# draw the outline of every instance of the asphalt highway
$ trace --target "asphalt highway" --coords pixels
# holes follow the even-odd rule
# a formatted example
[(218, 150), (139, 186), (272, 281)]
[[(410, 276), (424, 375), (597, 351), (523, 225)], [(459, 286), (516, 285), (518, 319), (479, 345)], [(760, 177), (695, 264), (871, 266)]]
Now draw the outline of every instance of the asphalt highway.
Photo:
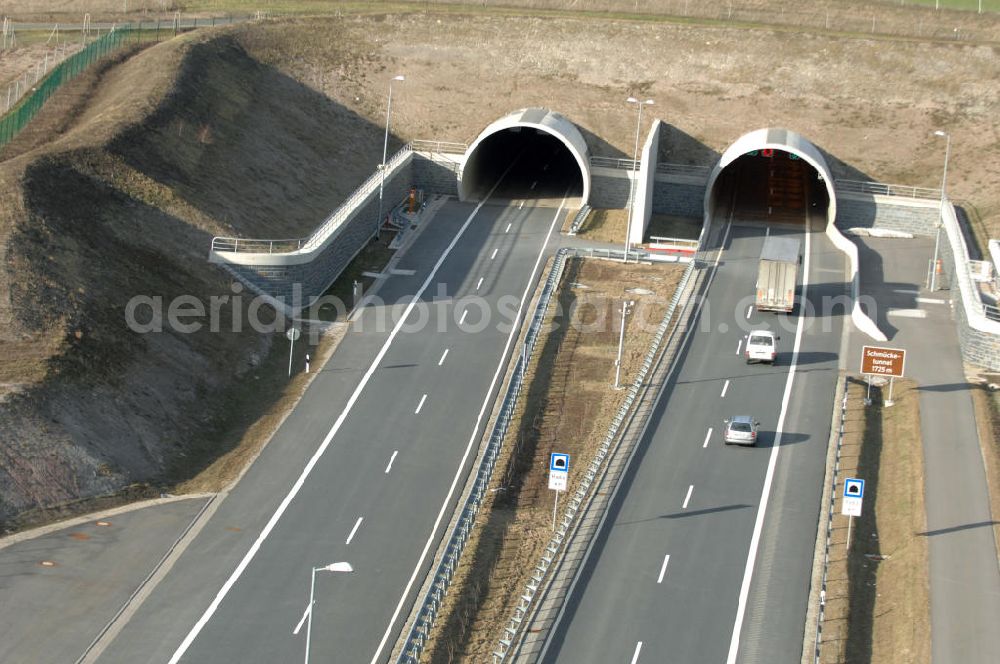
[[(495, 391), (498, 368), (508, 350), (513, 315), (533, 284), (565, 214), (553, 207), (537, 208), (527, 204), (473, 206), (449, 201), (419, 236), (378, 293), (382, 301), (367, 305), (334, 355), (251, 469), (216, 511), (167, 576), (150, 594), (101, 657), (99, 661), (286, 662), (304, 658), (311, 568), (346, 560), (354, 573), (319, 572), (316, 579), (311, 646), (312, 661), (362, 662), (386, 660), (432, 557), (472, 458)], [(417, 293), (422, 302), (407, 305)]]
[[(685, 664), (731, 662), (798, 662), (801, 658), (804, 625), (844, 311), (837, 309), (823, 317), (823, 304), (844, 293), (843, 256), (830, 245), (816, 222), (806, 246), (804, 230), (793, 226), (731, 225), (723, 254), (693, 332), (625, 476), (541, 659), (546, 662), (648, 662)], [(807, 304), (798, 306), (794, 315), (761, 314), (752, 308), (757, 263), (765, 232), (796, 235), (809, 250)], [(739, 353), (747, 330), (763, 326), (780, 334), (777, 365), (747, 365)], [(725, 417), (746, 414), (760, 420), (760, 440), (755, 448), (726, 447), (721, 440)], [(796, 345), (796, 330), (803, 312), (801, 341)]]

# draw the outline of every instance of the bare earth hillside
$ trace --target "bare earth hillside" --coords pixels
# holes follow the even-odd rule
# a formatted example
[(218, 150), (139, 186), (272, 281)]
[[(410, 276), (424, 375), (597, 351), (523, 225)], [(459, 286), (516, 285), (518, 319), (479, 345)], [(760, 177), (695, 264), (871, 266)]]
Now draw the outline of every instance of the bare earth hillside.
[[(248, 296), (219, 308), (218, 329), (185, 334), (165, 325), (163, 333), (137, 334), (126, 325), (125, 308), (133, 296), (161, 297), (165, 308), (175, 297), (192, 296), (208, 306), (210, 296), (236, 296), (226, 275), (205, 261), (211, 236), (217, 233), (287, 237), (306, 232), (354, 188), (380, 156), (380, 129), (249, 56), (234, 38), (201, 33), (157, 45), (92, 71), (56, 96), (26, 132), (4, 150), (0, 168), (0, 236), (5, 268), (0, 274), (0, 381), (4, 402), (0, 417), (0, 518), (9, 519), (26, 510), (113, 492), (137, 482), (159, 486), (188, 477), (238, 441), (241, 409), (273, 338), (284, 330), (259, 335), (248, 326)], [(241, 320), (242, 331), (233, 333), (233, 318)], [(346, 137), (327, 131), (335, 125)]]
[(932, 187), (939, 186), (945, 146), (933, 130), (952, 133), (949, 192), (975, 206), (994, 229), (1000, 229), (998, 46), (991, 43), (927, 42), (644, 21), (416, 13), (281, 20), (197, 33), (135, 51), (82, 77), (55, 96), (25, 133), (0, 153), (0, 427), (0, 518), (121, 489), (137, 481), (160, 487), (190, 476), (238, 441), (249, 385), (276, 334), (231, 333), (231, 307), (223, 307), (222, 332), (135, 334), (124, 325), (125, 305), (132, 296), (231, 295), (229, 278), (205, 260), (212, 234), (281, 238), (303, 236), (380, 162), (388, 79), (399, 73), (407, 78), (394, 89), (390, 151), (412, 137), (471, 142), (489, 122), (516, 108), (537, 104), (562, 112), (582, 128), (594, 154), (631, 156), (637, 117), (624, 98), (631, 94), (656, 99), (642, 123), (657, 117), (670, 125), (662, 148), (667, 161), (706, 163), (743, 133), (766, 125), (794, 128), (832, 154), (841, 176)]

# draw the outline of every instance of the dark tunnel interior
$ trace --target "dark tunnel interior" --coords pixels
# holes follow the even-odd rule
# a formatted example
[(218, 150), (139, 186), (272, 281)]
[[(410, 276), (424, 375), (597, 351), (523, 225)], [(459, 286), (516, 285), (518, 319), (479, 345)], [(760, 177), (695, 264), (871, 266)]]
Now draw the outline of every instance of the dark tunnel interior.
[(547, 132), (528, 127), (515, 127), (495, 133), (485, 138), (469, 156), (462, 173), (462, 191), (466, 200), (477, 201), (489, 196), (497, 200), (526, 199), (553, 200), (556, 204), (565, 196), (578, 197), (583, 196), (584, 186), (582, 170), (572, 153), (561, 140)]
[(766, 149), (752, 151), (739, 157), (723, 170), (712, 192), (715, 209), (728, 209), (731, 201), (734, 205), (734, 216), (744, 221), (761, 221), (771, 223), (805, 223), (807, 210), (814, 214), (825, 215), (829, 206), (829, 197), (825, 186), (816, 169), (807, 162), (794, 154), (780, 150)]

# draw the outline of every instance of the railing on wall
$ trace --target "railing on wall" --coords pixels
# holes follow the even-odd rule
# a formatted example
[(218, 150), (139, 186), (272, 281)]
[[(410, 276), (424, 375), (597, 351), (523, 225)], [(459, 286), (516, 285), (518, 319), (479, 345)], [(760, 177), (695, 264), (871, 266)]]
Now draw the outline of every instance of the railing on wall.
[(660, 174), (677, 175), (706, 179), (710, 176), (711, 168), (704, 166), (670, 163), (657, 163), (656, 172)]
[(610, 157), (594, 156), (590, 156), (590, 165), (593, 167), (600, 167), (624, 170), (638, 170), (639, 164), (637, 161), (629, 159), (622, 159)]
[(941, 189), (916, 187), (905, 185), (888, 184), (866, 181), (844, 180), (839, 179), (834, 182), (837, 193), (857, 193), (874, 195), (895, 196), (928, 200), (939, 200), (941, 196)]
[[(277, 240), (214, 236), (211, 246), (211, 252), (256, 253), (293, 253), (299, 251), (309, 251), (323, 244), (350, 216), (361, 202), (378, 190), (382, 176), (381, 171), (377, 170), (349, 195), (345, 201), (306, 238)], [(466, 149), (465, 144), (441, 141), (417, 140), (407, 144), (392, 156), (386, 164), (386, 179), (390, 178), (393, 172), (405, 163), (413, 152), (423, 152), (435, 154), (463, 154)]]

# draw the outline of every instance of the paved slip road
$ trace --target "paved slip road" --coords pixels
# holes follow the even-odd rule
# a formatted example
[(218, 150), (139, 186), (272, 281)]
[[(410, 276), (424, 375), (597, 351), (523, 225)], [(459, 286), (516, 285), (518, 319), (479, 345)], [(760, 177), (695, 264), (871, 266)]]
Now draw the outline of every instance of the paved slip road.
[[(823, 317), (823, 298), (844, 295), (844, 255), (831, 247), (819, 222), (812, 225), (808, 297), (815, 311), (807, 317), (779, 447), (776, 434), (792, 356), (797, 316), (749, 313), (764, 227), (732, 225), (727, 246), (698, 321), (619, 489), (541, 661), (548, 662), (644, 662), (690, 664), (727, 662), (753, 534), (770, 461), (777, 450), (766, 514), (733, 662), (799, 662), (801, 651), (844, 311), (842, 307)], [(778, 365), (747, 366), (737, 353), (748, 325), (780, 330)], [(758, 448), (725, 447), (720, 439), (724, 417), (750, 413), (761, 421), (761, 440)], [(791, 226), (774, 227), (770, 233), (805, 235)]]
[[(907, 349), (905, 375), (918, 383), (925, 470), (926, 536), (928, 540), (932, 662), (940, 663), (987, 664), (1000, 660), (1000, 575), (993, 525), (999, 517), (990, 513), (989, 497), (969, 383), (966, 379), (949, 297), (958, 297), (946, 291), (930, 292), (924, 288), (927, 266), (933, 254), (934, 238), (896, 239), (854, 238), (860, 249), (862, 292), (879, 304), (873, 314), (890, 341), (884, 346)], [(852, 341), (848, 366), (855, 370), (860, 363), (861, 343)]]
[[(385, 661), (430, 561), (433, 551), (458, 492), (449, 493), (457, 473), (466, 473), (485, 417), (479, 419), (505, 350), (510, 326), (498, 326), (497, 311), (511, 319), (563, 217), (554, 207), (485, 205), (473, 216), (474, 206), (450, 201), (439, 211), (395, 268), (413, 275), (390, 277), (377, 294), (388, 304), (367, 306), (332, 358), (243, 479), (219, 507), (171, 570), (100, 657), (101, 662), (289, 662), (303, 658), (311, 567), (348, 560), (356, 572), (317, 574), (311, 654), (313, 661), (358, 662)], [(422, 298), (429, 306), (412, 309), (404, 327), (390, 340), (390, 330), (405, 307), (391, 303), (416, 293), (427, 282)], [(489, 306), (490, 324), (480, 325), (483, 308), (462, 301), (476, 294)], [(285, 499), (309, 463), (314, 465), (293, 499)], [(442, 526), (435, 528), (450, 494)], [(443, 293), (453, 301), (430, 302)], [(272, 518), (286, 501), (279, 520)], [(326, 438), (330, 445), (317, 454)]]
[(206, 505), (208, 497), (200, 496), (183, 499), (150, 502), (146, 507), (114, 509), (98, 518), (80, 518), (0, 541), (0, 662), (7, 664), (33, 664), (75, 662)]

